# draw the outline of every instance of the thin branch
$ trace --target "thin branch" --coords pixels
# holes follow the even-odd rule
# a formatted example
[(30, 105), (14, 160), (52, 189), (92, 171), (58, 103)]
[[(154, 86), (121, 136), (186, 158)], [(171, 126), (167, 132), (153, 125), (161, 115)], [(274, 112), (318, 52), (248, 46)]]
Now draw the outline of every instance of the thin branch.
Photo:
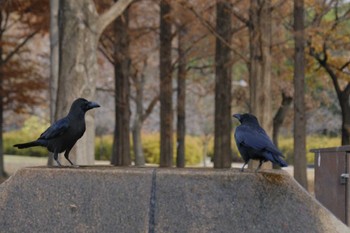
[[(131, 28), (129, 29), (130, 33), (135, 33), (133, 34), (135, 39), (135, 40), (139, 39), (144, 36), (146, 36), (150, 33), (155, 32), (155, 33), (159, 33), (159, 27), (140, 27), (136, 28)], [(135, 34), (137, 35), (134, 35)]]
[(108, 47), (103, 40), (100, 40), (100, 44), (101, 42), (102, 47), (99, 46), (99, 51), (103, 52), (102, 53), (109, 62), (113, 65), (115, 64), (112, 54), (111, 56), (107, 51), (109, 50), (107, 49)]
[(17, 45), (17, 47), (6, 56), (3, 62), (3, 63), (7, 63), (23, 46), (35, 35), (41, 30), (39, 29), (35, 31), (28, 35), (21, 43)]
[(97, 48), (99, 49), (99, 50), (109, 62), (113, 65), (114, 65), (114, 61), (110, 55), (108, 54), (107, 54), (106, 50), (102, 47)]
[(231, 11), (236, 18), (237, 18), (243, 23), (247, 26), (249, 26), (250, 23), (249, 20), (237, 12), (236, 10), (232, 9)]
[(96, 87), (96, 91), (106, 92), (114, 94), (114, 89), (100, 87)]
[(349, 96), (350, 94), (350, 82), (348, 82), (348, 83), (344, 90), (343, 91), (343, 92), (345, 96)]
[(344, 71), (345, 68), (349, 65), (350, 65), (350, 59), (349, 61), (344, 64), (344, 65), (339, 68), (340, 71)]
[(275, 2), (271, 7), (271, 11), (274, 11), (276, 9), (280, 9), (284, 4), (288, 2), (289, 1), (282, 0), (278, 2)]
[(331, 0), (329, 4), (324, 3), (326, 2), (324, 0), (323, 7), (321, 10), (321, 14), (320, 14), (317, 12), (316, 12), (314, 17), (311, 22), (311, 26), (312, 25), (315, 27), (321, 26), (320, 25), (323, 18), (331, 9), (331, 6), (332, 2)]
[(317, 60), (320, 65), (321, 66), (322, 66), (329, 75), (331, 78), (335, 89), (339, 99), (341, 98), (342, 92), (336, 75), (331, 68), (327, 62), (327, 54), (325, 42), (323, 45), (323, 58), (321, 58), (320, 54), (316, 53), (314, 48), (311, 46), (311, 42), (310, 41), (308, 42), (309, 48), (309, 54)]
[(248, 62), (248, 59), (245, 57), (234, 48), (233, 48), (229, 42), (228, 42), (218, 34), (213, 26), (207, 20), (203, 19), (203, 18), (197, 11), (193, 9), (194, 8), (190, 6), (186, 8), (189, 9), (210, 32), (226, 46), (242, 59), (246, 62)]
[(120, 16), (133, 0), (118, 0), (114, 5), (101, 15), (99, 17), (96, 23), (97, 35), (101, 35), (105, 28), (115, 19)]
[(209, 69), (213, 67), (213, 65), (205, 65), (201, 66), (190, 66), (189, 65), (188, 70), (194, 69), (192, 70), (198, 70), (202, 71), (206, 69)]
[[(208, 34), (204, 34), (198, 38), (191, 43), (191, 45), (186, 48), (184, 52), (184, 56), (188, 56), (187, 55), (191, 50), (198, 42), (207, 37)], [(180, 58), (181, 57), (176, 57), (175, 61), (173, 61), (172, 65), (172, 69), (174, 69)]]
[(141, 118), (141, 122), (144, 122), (151, 113), (152, 113), (153, 109), (159, 100), (160, 95), (158, 93), (158, 95), (154, 97), (148, 106), (144, 113), (145, 114), (142, 114)]
[(323, 59), (323, 63), (327, 63), (328, 59), (327, 49), (326, 44), (326, 40), (323, 44), (323, 52), (324, 58)]

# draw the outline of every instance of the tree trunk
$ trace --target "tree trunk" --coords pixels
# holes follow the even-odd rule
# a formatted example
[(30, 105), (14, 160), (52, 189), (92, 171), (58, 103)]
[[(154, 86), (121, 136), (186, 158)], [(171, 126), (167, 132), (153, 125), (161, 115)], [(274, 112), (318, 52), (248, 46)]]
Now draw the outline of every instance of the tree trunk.
[[(273, 119), (273, 142), (276, 146), (278, 149), (278, 141), (279, 131), (288, 112), (293, 99), (291, 96), (287, 96), (283, 91), (282, 94), (282, 101), (280, 106), (275, 115)], [(273, 164), (273, 168), (276, 169), (280, 169), (280, 166), (276, 164)]]
[[(2, 56), (2, 46), (0, 46), (0, 177), (5, 177), (7, 176), (4, 169), (4, 160), (3, 141), (3, 107), (4, 109), (3, 102), (3, 74), (2, 69), (3, 65)], [(0, 40), (1, 42), (2, 35), (0, 31)], [(1, 26), (1, 22), (0, 20), (0, 24)]]
[(287, 96), (283, 91), (282, 93), (282, 101), (280, 106), (275, 115), (273, 119), (273, 142), (278, 148), (278, 140), (279, 130), (282, 125), (285, 118), (288, 112), (293, 99), (291, 96)]
[[(100, 16), (98, 16), (93, 0), (77, 0), (73, 1), (65, 0), (60, 0), (60, 29), (59, 31), (60, 39), (59, 43), (60, 53), (59, 65), (60, 63), (55, 119), (63, 118), (68, 112), (72, 102), (79, 97), (83, 97), (92, 101), (95, 96), (95, 87), (98, 74), (98, 69), (96, 53), (98, 40), (105, 27), (113, 20), (120, 15), (132, 0), (120, 0)], [(94, 161), (94, 138), (95, 134), (94, 125), (93, 111), (89, 111), (86, 115), (86, 131), (83, 137), (77, 143), (71, 153), (71, 160), (78, 164), (92, 164)]]
[[(145, 164), (145, 160), (143, 152), (142, 145), (141, 133), (142, 123), (139, 119), (135, 119), (134, 125), (132, 129), (133, 144), (133, 148), (135, 157), (135, 165), (138, 166), (144, 166)], [(138, 117), (137, 115), (136, 117)]]
[(339, 83), (337, 74), (332, 69), (328, 63), (327, 62), (327, 56), (324, 55), (327, 54), (326, 47), (327, 46), (324, 46), (323, 57), (325, 58), (321, 59), (320, 55), (313, 52), (313, 48), (310, 48), (310, 55), (314, 57), (325, 70), (328, 74), (332, 80), (334, 88), (336, 92), (340, 107), (341, 107), (342, 119), (342, 125), (341, 129), (342, 139), (341, 141), (342, 145), (349, 145), (350, 143), (350, 108), (349, 104), (350, 88), (350, 83), (349, 81), (343, 90), (342, 90)]
[(344, 145), (349, 145), (350, 143), (350, 114), (349, 97), (349, 93), (348, 93), (345, 91), (344, 90), (341, 94), (341, 98), (339, 100), (341, 108), (342, 116), (342, 126), (341, 131), (342, 137), (341, 144)]
[[(7, 177), (7, 175), (5, 171), (4, 164), (4, 159), (3, 134), (3, 98), (1, 93), (3, 93), (2, 90), (2, 88), (0, 88), (0, 177)], [(0, 87), (2, 87), (2, 75), (0, 70)], [(1, 55), (1, 51), (0, 53)], [(1, 64), (0, 66), (1, 68)]]
[(117, 18), (115, 22), (115, 36), (116, 36), (114, 65), (115, 69), (115, 120), (114, 143), (113, 149), (112, 164), (122, 166), (127, 166), (131, 164), (130, 149), (130, 101), (129, 103), (130, 87), (129, 81), (130, 67), (129, 42), (128, 29), (128, 11), (126, 10), (123, 15)]
[[(132, 76), (134, 83), (136, 93), (135, 102), (136, 107), (134, 120), (132, 128), (133, 143), (133, 147), (135, 158), (135, 166), (145, 166), (145, 159), (143, 151), (142, 144), (141, 131), (143, 123), (152, 112), (153, 109), (159, 99), (159, 96), (154, 97), (149, 104), (145, 111), (144, 109), (143, 96), (145, 80), (145, 76), (144, 72), (140, 72), (138, 76), (137, 71)], [(147, 59), (144, 59), (143, 71), (145, 71), (147, 66)]]
[(50, 0), (50, 120), (53, 124), (55, 120), (56, 105), (58, 84), (59, 74), (59, 23), (58, 19), (59, 9), (59, 1), (55, 0)]
[[(97, 19), (97, 13), (93, 1), (89, 0), (78, 0), (76, 1), (62, 0), (60, 5), (61, 17), (60, 22), (61, 26), (60, 31), (60, 62), (58, 88), (56, 112), (55, 116), (56, 120), (65, 116), (68, 112), (72, 102), (77, 98), (82, 97), (92, 101), (95, 97), (95, 82), (98, 75), (98, 70), (96, 54), (98, 36), (93, 33), (94, 29), (87, 26), (88, 23)], [(94, 164), (94, 138), (95, 134), (94, 125), (93, 111), (86, 113), (86, 131), (83, 137), (77, 143), (70, 154), (71, 161), (77, 164)], [(65, 159), (62, 159), (62, 162), (66, 163)]]
[(344, 145), (349, 145), (350, 143), (350, 110), (349, 108), (346, 110), (347, 111), (342, 113), (342, 130), (341, 128), (342, 133), (342, 137), (341, 144)]
[[(249, 41), (250, 51), (249, 74), (250, 100), (250, 112), (258, 118), (260, 124), (271, 138), (272, 134), (272, 115), (271, 92), (271, 0), (250, 0), (249, 19)], [(259, 164), (255, 161), (251, 160), (249, 164), (250, 168), (254, 168)], [(263, 168), (270, 168), (272, 167), (271, 163), (264, 163)]]
[(142, 126), (143, 110), (143, 96), (144, 80), (144, 76), (142, 73), (140, 78), (138, 78), (136, 74), (134, 79), (135, 81), (136, 96), (135, 99), (136, 104), (136, 108), (133, 126), (132, 129), (133, 143), (133, 147), (135, 158), (135, 165), (138, 166), (144, 166), (145, 164), (145, 160), (142, 148), (141, 130)]
[(169, 19), (169, 15), (171, 10), (171, 7), (168, 0), (161, 0), (160, 7), (160, 132), (160, 167), (171, 167), (173, 162), (173, 120), (172, 97), (172, 75), (171, 52), (171, 23)]
[[(4, 160), (3, 141), (3, 116), (4, 104), (3, 100), (4, 96), (3, 85), (3, 77), (4, 79), (3, 68), (4, 64), (3, 57), (3, 48), (1, 44), (0, 45), (0, 177), (5, 177), (8, 175), (5, 173), (4, 164)], [(0, 43), (2, 41), (3, 37), (3, 31), (0, 27)], [(3, 13), (1, 11), (0, 13), (0, 26), (3, 24), (2, 20), (3, 18), (1, 14)]]
[[(59, 74), (59, 27), (58, 29), (59, 24), (58, 20), (59, 8), (59, 1), (55, 0), (50, 0), (50, 106), (50, 120), (51, 124), (55, 122), (56, 103), (57, 99), (57, 93)], [(48, 165), (51, 166), (53, 165), (53, 153), (50, 152), (50, 156), (48, 158)]]
[(181, 168), (185, 167), (185, 136), (186, 132), (185, 117), (186, 83), (186, 63), (187, 65), (185, 50), (185, 42), (186, 44), (185, 38), (186, 30), (182, 24), (178, 29), (178, 75), (177, 86), (178, 84), (177, 91), (177, 149), (176, 166)]
[[(229, 47), (226, 45), (231, 43), (232, 32), (231, 17), (229, 5), (225, 2), (218, 0), (216, 4), (216, 30), (221, 39), (217, 38), (216, 39), (215, 64), (215, 108), (215, 128), (214, 151), (214, 168), (226, 168), (231, 167), (232, 160), (231, 155), (232, 155), (231, 148), (231, 123), (232, 119), (231, 114), (231, 79), (232, 57), (232, 53)], [(221, 41), (222, 38), (225, 42)]]
[(250, 53), (249, 75), (250, 89), (250, 110), (258, 119), (261, 125), (270, 136), (272, 135), (272, 116), (271, 93), (271, 4), (270, 0), (261, 1), (257, 0), (251, 0), (251, 4), (249, 13), (250, 15), (249, 33)]
[(305, 89), (304, 83), (305, 77), (305, 66), (304, 43), (304, 0), (294, 0), (294, 35), (295, 43), (294, 66), (294, 135), (294, 178), (307, 190), (308, 185), (307, 181), (306, 142), (306, 125), (305, 106), (304, 99), (305, 93), (304, 89)]

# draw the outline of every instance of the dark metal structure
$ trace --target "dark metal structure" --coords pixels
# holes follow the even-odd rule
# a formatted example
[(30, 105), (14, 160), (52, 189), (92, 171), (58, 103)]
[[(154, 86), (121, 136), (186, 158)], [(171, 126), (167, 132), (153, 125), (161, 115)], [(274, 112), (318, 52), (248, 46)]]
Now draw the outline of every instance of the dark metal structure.
[(319, 201), (337, 217), (346, 224), (350, 226), (350, 199), (349, 180), (350, 158), (350, 145), (344, 146), (329, 148), (313, 149), (310, 151), (315, 153), (315, 198)]

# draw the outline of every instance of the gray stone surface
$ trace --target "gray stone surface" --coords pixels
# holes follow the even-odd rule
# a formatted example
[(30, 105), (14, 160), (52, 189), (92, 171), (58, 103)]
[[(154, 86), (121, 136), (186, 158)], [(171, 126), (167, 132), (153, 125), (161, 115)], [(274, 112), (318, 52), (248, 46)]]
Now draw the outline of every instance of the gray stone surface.
[(350, 232), (350, 230), (298, 185), (287, 173), (282, 171), (240, 172), (236, 169), (173, 169), (151, 168), (120, 168), (108, 166), (91, 166), (93, 167), (61, 168), (34, 167), (22, 169), (0, 186), (0, 232), (160, 232), (265, 232), (303, 232), (307, 233), (320, 232)]

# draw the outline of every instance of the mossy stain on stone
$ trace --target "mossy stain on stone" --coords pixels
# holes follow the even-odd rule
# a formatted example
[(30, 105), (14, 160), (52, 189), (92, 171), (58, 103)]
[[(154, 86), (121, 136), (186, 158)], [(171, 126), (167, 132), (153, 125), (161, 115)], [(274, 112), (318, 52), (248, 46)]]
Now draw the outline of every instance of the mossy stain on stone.
[(264, 178), (270, 183), (277, 184), (282, 184), (284, 181), (285, 180), (284, 175), (272, 173), (261, 173)]

